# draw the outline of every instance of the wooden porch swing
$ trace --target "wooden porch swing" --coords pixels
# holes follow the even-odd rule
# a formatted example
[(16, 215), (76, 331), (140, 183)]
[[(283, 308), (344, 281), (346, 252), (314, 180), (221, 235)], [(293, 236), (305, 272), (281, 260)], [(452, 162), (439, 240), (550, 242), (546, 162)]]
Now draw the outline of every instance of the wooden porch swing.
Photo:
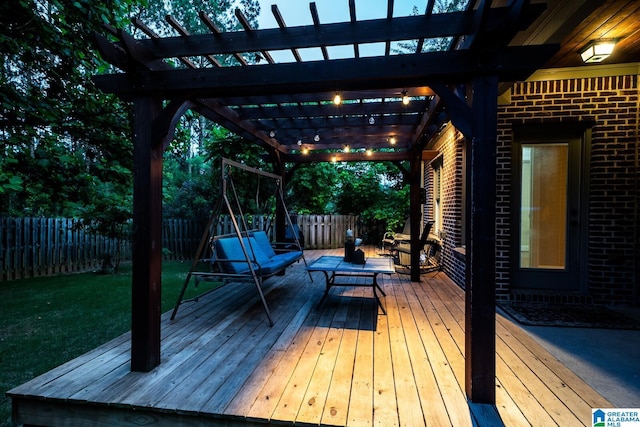
[[(283, 274), (286, 268), (301, 259), (306, 263), (299, 235), (293, 225), (284, 201), (281, 177), (228, 159), (223, 158), (221, 169), (221, 193), (201, 238), (199, 245), (171, 316), (171, 320), (174, 319), (181, 304), (198, 299), (208, 293), (220, 288), (216, 287), (192, 299), (184, 300), (184, 296), (191, 278), (201, 279), (220, 280), (223, 285), (234, 282), (250, 281), (254, 283), (270, 324), (274, 324), (262, 288), (263, 280), (277, 274)], [(267, 235), (273, 221), (268, 221), (264, 229), (249, 228), (232, 177), (234, 167), (259, 176), (275, 180), (275, 200), (283, 210), (288, 229), (293, 230), (293, 242), (272, 243)], [(234, 231), (229, 234), (217, 234), (223, 210), (229, 215)], [(208, 271), (200, 271), (203, 263), (207, 263)]]

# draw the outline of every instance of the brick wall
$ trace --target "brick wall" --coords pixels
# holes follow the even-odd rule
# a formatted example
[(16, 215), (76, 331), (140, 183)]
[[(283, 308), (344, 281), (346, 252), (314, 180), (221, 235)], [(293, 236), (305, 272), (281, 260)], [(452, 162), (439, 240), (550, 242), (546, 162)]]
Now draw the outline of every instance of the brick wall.
[(438, 157), (424, 165), (424, 187), (427, 193), (427, 203), (425, 207), (425, 220), (433, 220), (435, 215), (433, 189), (434, 163), (442, 163), (441, 190), (441, 201), (443, 209), (442, 220), (442, 228), (439, 234), (442, 245), (442, 251), (441, 262), (445, 273), (460, 286), (464, 286), (464, 259), (460, 263), (460, 257), (456, 249), (462, 244), (461, 225), (463, 217), (462, 213), (463, 157), (464, 139), (463, 135), (450, 125), (442, 131), (432, 149), (440, 151)]
[[(499, 106), (496, 165), (497, 169), (496, 244), (496, 294), (498, 299), (556, 302), (592, 302), (600, 304), (639, 304), (640, 250), (640, 168), (639, 125), (640, 121), (638, 75), (617, 76), (522, 82), (514, 85), (510, 105)], [(511, 199), (511, 151), (513, 139), (513, 126), (565, 122), (592, 122), (588, 198), (587, 295), (514, 292), (510, 289)], [(460, 286), (464, 286), (464, 252), (460, 247), (462, 239), (460, 224), (462, 217), (462, 169), (464, 137), (449, 126), (444, 130), (432, 148), (441, 152), (434, 161), (442, 161), (444, 210), (443, 229), (443, 270)], [(426, 162), (424, 171), (427, 200), (425, 207), (425, 219), (433, 219), (433, 167)]]
[(638, 125), (639, 119), (638, 96), (638, 75), (619, 76), (524, 82), (514, 84), (510, 105), (499, 108), (497, 163), (496, 279), (498, 298), (509, 298), (509, 255), (511, 227), (510, 221), (511, 145), (513, 139), (512, 126), (518, 124), (555, 123), (582, 121), (593, 122), (590, 162), (588, 220), (588, 294), (593, 302), (601, 304), (638, 304), (639, 224), (639, 158)]

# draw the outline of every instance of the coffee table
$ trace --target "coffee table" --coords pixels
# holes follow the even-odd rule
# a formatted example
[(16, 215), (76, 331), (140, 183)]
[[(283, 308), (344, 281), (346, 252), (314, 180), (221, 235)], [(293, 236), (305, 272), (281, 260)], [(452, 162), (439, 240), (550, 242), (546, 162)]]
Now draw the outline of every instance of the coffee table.
[[(371, 287), (375, 299), (385, 315), (386, 311), (381, 302), (377, 292), (378, 290), (383, 296), (387, 296), (377, 283), (377, 276), (380, 274), (392, 274), (396, 272), (392, 258), (367, 258), (365, 264), (356, 264), (345, 262), (342, 256), (331, 256), (325, 255), (312, 262), (307, 266), (306, 270), (311, 272), (316, 271), (324, 272), (326, 287), (323, 299), (326, 297), (329, 291), (332, 286), (362, 286)], [(357, 284), (341, 282), (336, 282), (336, 277), (350, 277), (353, 276), (371, 278), (370, 282)]]

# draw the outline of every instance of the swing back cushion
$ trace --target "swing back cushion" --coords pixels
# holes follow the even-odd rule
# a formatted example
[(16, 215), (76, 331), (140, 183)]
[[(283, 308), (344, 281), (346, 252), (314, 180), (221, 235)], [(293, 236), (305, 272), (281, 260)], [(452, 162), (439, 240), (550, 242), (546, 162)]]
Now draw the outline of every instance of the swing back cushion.
[(255, 231), (252, 236), (256, 241), (261, 249), (264, 253), (266, 255), (270, 258), (275, 257), (276, 253), (271, 244), (267, 235), (265, 231)]
[(285, 250), (277, 253), (271, 243), (265, 231), (254, 231), (252, 236), (256, 241), (263, 252), (272, 260), (276, 260), (280, 263), (284, 263), (287, 266), (298, 260), (302, 257), (302, 251), (296, 250)]
[[(289, 265), (296, 261), (302, 256), (302, 252), (290, 252), (276, 255), (265, 234), (264, 236), (255, 237), (244, 237), (242, 241), (252, 262), (252, 266), (255, 272), (260, 276), (269, 276), (277, 273), (283, 270)], [(245, 274), (249, 273), (250, 269), (240, 243), (240, 240), (236, 237), (216, 239), (215, 246), (217, 261), (220, 262), (221, 268), (225, 273), (240, 274)]]

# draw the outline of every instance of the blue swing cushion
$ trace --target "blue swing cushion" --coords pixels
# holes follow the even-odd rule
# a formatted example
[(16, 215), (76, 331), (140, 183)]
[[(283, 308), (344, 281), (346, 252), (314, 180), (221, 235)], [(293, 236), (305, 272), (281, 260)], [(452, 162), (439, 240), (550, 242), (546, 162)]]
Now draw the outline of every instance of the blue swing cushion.
[[(302, 257), (302, 251), (296, 251), (276, 254), (264, 232), (255, 232), (252, 237), (244, 237), (242, 241), (249, 257), (252, 261), (253, 268), (257, 275), (263, 277), (275, 274), (283, 270), (288, 266)], [(246, 275), (251, 272), (248, 264), (245, 255), (240, 244), (240, 240), (236, 237), (216, 239), (215, 246), (216, 256), (221, 265), (221, 269), (226, 273)]]

